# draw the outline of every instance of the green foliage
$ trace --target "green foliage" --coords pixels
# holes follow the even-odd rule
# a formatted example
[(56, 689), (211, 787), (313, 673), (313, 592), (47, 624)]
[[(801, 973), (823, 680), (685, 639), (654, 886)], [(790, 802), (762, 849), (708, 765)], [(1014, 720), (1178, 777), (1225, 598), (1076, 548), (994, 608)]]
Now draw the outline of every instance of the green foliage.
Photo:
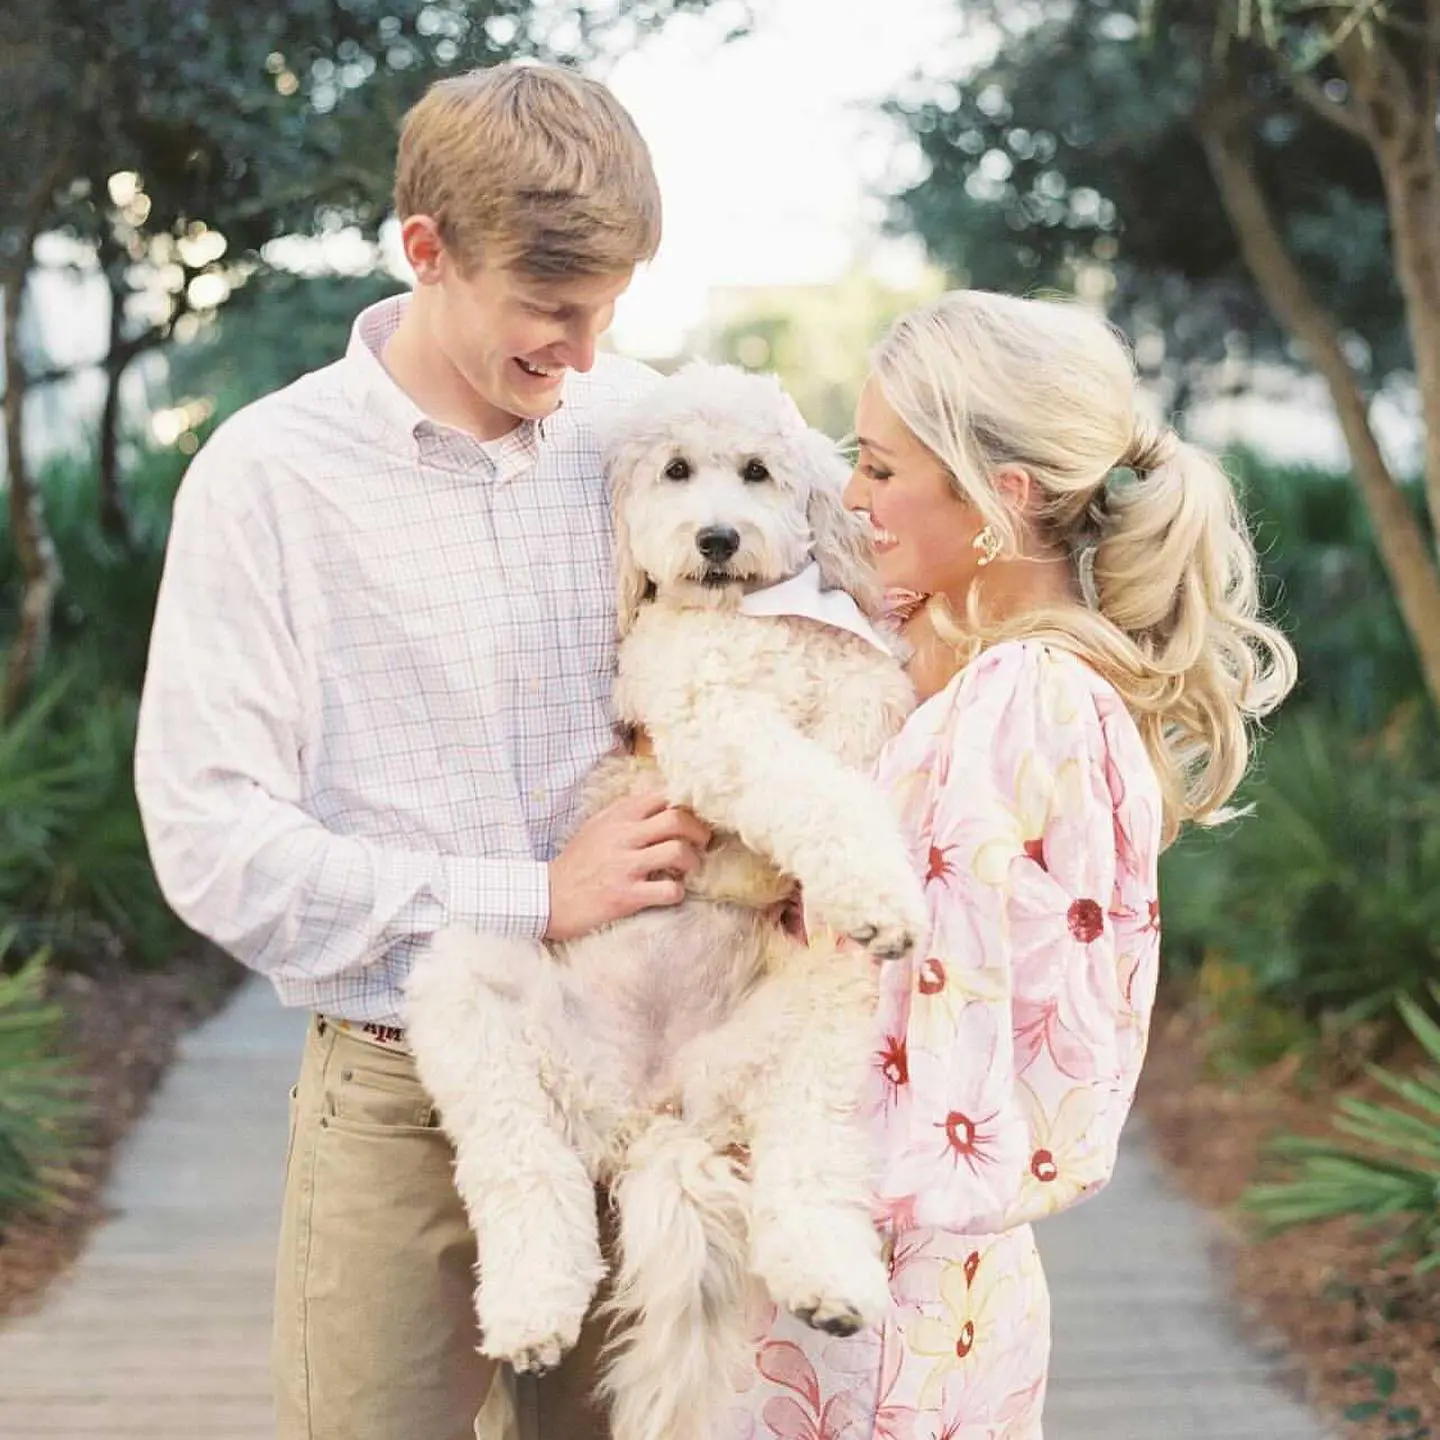
[(1201, 1025), (1200, 1041), (1209, 1069), (1217, 1075), (1242, 1075), (1273, 1065), (1289, 1055), (1310, 1050), (1314, 1038), (1312, 1029), (1295, 1010), (1262, 995), (1254, 968), (1247, 961), (1233, 959), (1213, 949), (1201, 962), (1196, 977), (1193, 1006)]
[[(1383, 567), (1359, 492), (1348, 475), (1309, 467), (1268, 462), (1248, 451), (1232, 456), (1228, 467), (1239, 484), (1263, 559), (1270, 607), (1290, 636), (1301, 658), (1299, 689), (1287, 708), (1287, 715), (1299, 704), (1331, 714), (1363, 734), (1375, 730), (1423, 689), (1419, 667)], [(1428, 518), (1418, 486), (1410, 496), (1418, 523), (1428, 531)]]
[(714, 358), (751, 369), (776, 372), (810, 422), (835, 438), (849, 434), (853, 427), (854, 407), (865, 377), (869, 350), (885, 327), (901, 312), (936, 296), (946, 287), (939, 272), (930, 272), (909, 291), (895, 291), (863, 272), (850, 272), (834, 284), (760, 288), (725, 296), (720, 329), (713, 346)]
[[(1440, 1028), (1416, 1001), (1403, 997), (1396, 1002), (1404, 1020), (1428, 1057), (1428, 1064), (1406, 1077), (1372, 1066), (1370, 1075), (1402, 1104), (1378, 1103), (1351, 1096), (1340, 1100), (1330, 1122), (1331, 1137), (1285, 1136), (1274, 1142), (1273, 1153), (1288, 1164), (1288, 1177), (1251, 1187), (1243, 1204), (1270, 1231), (1344, 1216), (1383, 1226), (1393, 1234), (1393, 1247), (1416, 1254), (1421, 1271), (1440, 1267)], [(1432, 1001), (1440, 1005), (1440, 987), (1432, 982), (1429, 991)]]
[[(1440, 972), (1440, 778), (1432, 737), (1403, 735), (1364, 742), (1318, 713), (1289, 717), (1263, 751), (1263, 762), (1242, 796), (1255, 811), (1218, 837), (1192, 837), (1166, 859), (1161, 894), (1169, 957), (1194, 961), (1211, 949), (1249, 968), (1257, 995), (1314, 1021), (1343, 1026), (1388, 1013), (1396, 998), (1424, 996), (1427, 979)], [(1195, 895), (1184, 894), (1197, 857)]]
[(76, 1123), (81, 1113), (76, 1077), (66, 1063), (53, 1053), (59, 1021), (59, 1008), (47, 1002), (43, 987), (44, 957), (38, 954), (10, 974), (4, 968), (6, 954), (13, 944), (13, 932), (0, 934), (0, 1238), (8, 1217), (53, 1202), (66, 1174), (66, 1164), (73, 1152)]
[(187, 933), (164, 904), (149, 864), (131, 780), (136, 708), (134, 695), (94, 687), (92, 670), (58, 674), (41, 687), (0, 732), (0, 923), (17, 928), (29, 945), (48, 945), (60, 961), (91, 961), (99, 954), (125, 955), (141, 963), (159, 964), (171, 957)]
[[(919, 233), (938, 262), (975, 285), (1025, 292), (1041, 287), (1108, 286), (1112, 312), (1129, 332), (1164, 336), (1166, 375), (1182, 390), (1204, 379), (1202, 367), (1238, 353), (1294, 360), (1241, 258), (1206, 160), (1196, 127), (1219, 63), (1215, 0), (1157, 0), (1157, 23), (1142, 35), (1136, 0), (1039, 0), (1027, 5), (966, 0), (961, 23), (997, 27), (1001, 35), (992, 60), (967, 74), (938, 78), (931, 100), (889, 106), (920, 146), (928, 174), (895, 200), (894, 225)], [(1376, 383), (1408, 362), (1408, 345), (1389, 247), (1384, 194), (1366, 146), (1324, 121), (1285, 84), (1259, 35), (1233, 35), (1222, 59), (1254, 107), (1255, 162), (1293, 253), (1318, 297), (1367, 348), (1369, 377)], [(1317, 60), (1316, 83), (1335, 79), (1327, 61)]]
[[(127, 546), (106, 535), (99, 524), (93, 467), (84, 457), (68, 456), (50, 461), (38, 479), (63, 577), (55, 608), (52, 637), (53, 655), (61, 668), (86, 670), (93, 685), (137, 693), (143, 674), (170, 510), (187, 459), (182, 454), (139, 447), (125, 477), (133, 541)], [(0, 648), (10, 639), (20, 594), (20, 579), (6, 513), (0, 515)]]
[[(144, 964), (168, 960), (187, 933), (164, 903), (150, 869), (131, 779), (136, 713), (171, 501), (183, 457), (146, 454), (131, 478), (135, 504), (133, 546), (126, 550), (102, 534), (93, 499), (93, 483), (83, 462), (73, 459), (49, 466), (41, 478), (66, 576), (57, 607), (50, 667), (30, 699), (0, 731), (0, 926), (16, 926), (29, 946), (48, 945), (59, 962), (83, 961), (99, 954), (123, 954)], [(8, 638), (19, 582), (0, 524), (0, 649)]]
[[(87, 241), (113, 247), (104, 264), (124, 289), (135, 260), (172, 261), (195, 273), (222, 268), (219, 255), (190, 256), (181, 242), (208, 228), (225, 236), (229, 264), (278, 235), (325, 229), (339, 216), (371, 234), (389, 209), (395, 135), (400, 117), (429, 84), (442, 76), (524, 55), (575, 61), (604, 49), (614, 31), (631, 36), (679, 10), (704, 9), (708, 0), (634, 0), (605, 7), (520, 0), (288, 0), (261, 4), (244, 0), (9, 0), (0, 15), (0, 127), (9, 138), (0, 157), (0, 243), (38, 212), (41, 230), (64, 229)], [(115, 174), (137, 175), (144, 203), (108, 184)], [(174, 294), (176, 310), (186, 307), (185, 274)]]
[(194, 343), (173, 346), (168, 353), (171, 392), (177, 401), (196, 396), (212, 401), (215, 413), (226, 414), (343, 356), (355, 316), (369, 304), (404, 290), (403, 283), (382, 271), (357, 276), (327, 275), (308, 277), (285, 272), (265, 270), (236, 292), (224, 311)]
[(1388, 1431), (1386, 1440), (1428, 1440), (1432, 1433), (1430, 1426), (1421, 1423), (1421, 1413), (1418, 1407), (1402, 1404), (1396, 1397), (1398, 1378), (1394, 1369), (1384, 1365), (1363, 1364), (1347, 1367), (1346, 1375), (1366, 1376), (1371, 1382), (1372, 1398), (1347, 1405), (1343, 1412), (1345, 1418), (1353, 1423), (1383, 1418)]
[(1440, 962), (1440, 756), (1411, 646), (1381, 568), (1362, 503), (1349, 477), (1239, 454), (1231, 459), (1262, 553), (1270, 604), (1296, 645), (1302, 680), (1238, 798), (1254, 812), (1219, 832), (1190, 831), (1161, 860), (1161, 895), (1167, 965), (1197, 974), (1217, 1040), (1241, 1066), (1265, 1065), (1319, 1024), (1331, 1029), (1389, 1013), (1396, 995), (1418, 996)]

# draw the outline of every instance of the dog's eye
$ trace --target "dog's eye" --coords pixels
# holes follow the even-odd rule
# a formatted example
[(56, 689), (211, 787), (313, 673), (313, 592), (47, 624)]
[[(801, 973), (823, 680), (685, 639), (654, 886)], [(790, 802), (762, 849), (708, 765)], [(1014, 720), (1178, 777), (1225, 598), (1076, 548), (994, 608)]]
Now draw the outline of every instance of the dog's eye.
[(688, 461), (678, 456), (668, 464), (664, 471), (664, 476), (673, 481), (682, 481), (691, 477), (692, 470)]
[(766, 466), (757, 459), (750, 459), (741, 470), (741, 477), (748, 483), (761, 483), (767, 481), (771, 478), (770, 473)]

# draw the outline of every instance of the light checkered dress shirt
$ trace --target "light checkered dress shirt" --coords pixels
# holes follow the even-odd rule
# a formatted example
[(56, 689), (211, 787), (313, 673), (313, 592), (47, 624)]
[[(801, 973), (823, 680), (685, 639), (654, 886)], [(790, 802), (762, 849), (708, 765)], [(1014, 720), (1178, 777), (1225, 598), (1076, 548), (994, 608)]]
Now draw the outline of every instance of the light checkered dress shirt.
[(399, 1024), (399, 989), (417, 945), (450, 920), (507, 934), (540, 937), (548, 921), (548, 861), (572, 818), (578, 781), (610, 743), (615, 620), (609, 511), (592, 424), (598, 411), (637, 396), (654, 377), (643, 365), (602, 354), (589, 375), (568, 375), (563, 409), (488, 444), (425, 418), (378, 360), (407, 303), (401, 298), (372, 307), (358, 318), (345, 358), (232, 416), (193, 460), (178, 497), (154, 626), (136, 752), (136, 787), (154, 866), (167, 899), (187, 923), (272, 980), (283, 1001), (355, 1020)]

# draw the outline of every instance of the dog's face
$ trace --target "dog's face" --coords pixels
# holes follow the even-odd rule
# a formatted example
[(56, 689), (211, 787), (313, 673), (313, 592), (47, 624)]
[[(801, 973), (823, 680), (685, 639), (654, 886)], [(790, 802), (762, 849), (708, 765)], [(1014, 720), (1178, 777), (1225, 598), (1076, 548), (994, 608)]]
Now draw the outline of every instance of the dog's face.
[(616, 427), (607, 452), (615, 515), (622, 632), (628, 629), (644, 591), (755, 589), (786, 579), (818, 559), (826, 585), (850, 590), (867, 610), (873, 603), (867, 536), (862, 525), (842, 508), (839, 497), (847, 471), (831, 441), (809, 429), (774, 377), (747, 374), (733, 368), (693, 363), (655, 386)]

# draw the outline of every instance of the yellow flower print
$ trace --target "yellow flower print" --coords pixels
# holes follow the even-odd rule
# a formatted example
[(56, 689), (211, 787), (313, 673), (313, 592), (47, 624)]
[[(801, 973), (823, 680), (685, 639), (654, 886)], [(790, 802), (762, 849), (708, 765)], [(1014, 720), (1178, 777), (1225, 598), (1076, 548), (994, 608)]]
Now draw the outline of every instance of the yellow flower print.
[(1084, 777), (1078, 760), (1070, 759), (1051, 771), (1032, 750), (1023, 757), (1014, 776), (1012, 789), (1004, 813), (1009, 823), (994, 832), (974, 853), (974, 874), (983, 883), (1003, 888), (1009, 879), (1011, 862), (1022, 853), (1043, 870), (1049, 869), (1044, 839), (1052, 814), (1078, 809)]
[(1032, 1147), (1021, 1184), (1020, 1213), (1029, 1221), (1066, 1207), (1106, 1177), (1110, 1169), (1107, 1157), (1097, 1152), (1096, 1137), (1109, 1132), (1100, 1123), (1099, 1096), (1094, 1086), (1080, 1084), (1063, 1091), (1052, 1118), (1035, 1092), (1022, 1082), (1017, 1087), (1028, 1118)]
[(932, 1362), (917, 1403), (923, 1412), (940, 1407), (946, 1389), (955, 1383), (964, 1388), (988, 1373), (996, 1358), (990, 1346), (1006, 1313), (1016, 1278), (996, 1266), (983, 1264), (981, 1251), (975, 1249), (963, 1260), (946, 1263), (941, 1273), (939, 1286), (944, 1318), (924, 1314), (902, 1322), (911, 1352)]

